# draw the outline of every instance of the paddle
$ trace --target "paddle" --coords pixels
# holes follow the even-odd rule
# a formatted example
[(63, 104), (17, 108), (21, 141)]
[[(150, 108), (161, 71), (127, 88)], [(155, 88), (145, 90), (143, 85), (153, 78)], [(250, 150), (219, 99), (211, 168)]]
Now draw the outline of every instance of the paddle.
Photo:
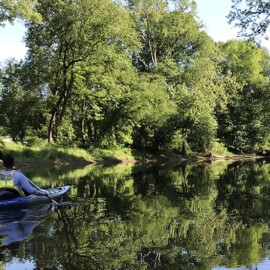
[[(49, 198), (55, 205), (58, 205), (58, 201), (57, 203), (49, 194), (45, 194), (47, 195), (43, 195)], [(33, 182), (29, 179), (28, 180), (30, 183), (32, 185), (36, 188), (40, 190), (40, 188)]]
[(47, 197), (56, 205), (58, 205), (58, 201), (57, 203), (50, 195), (44, 195)]

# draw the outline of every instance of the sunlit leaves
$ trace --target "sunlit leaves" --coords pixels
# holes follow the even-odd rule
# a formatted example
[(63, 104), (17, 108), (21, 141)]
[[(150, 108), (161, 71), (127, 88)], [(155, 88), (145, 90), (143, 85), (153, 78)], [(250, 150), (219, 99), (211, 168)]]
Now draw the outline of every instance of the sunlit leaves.
[(228, 103), (227, 112), (218, 115), (219, 123), (219, 135), (227, 145), (239, 151), (257, 151), (267, 144), (268, 136), (269, 132), (268, 125), (262, 124), (267, 122), (269, 112), (264, 109), (268, 107), (265, 102), (269, 95), (267, 70), (269, 70), (269, 55), (262, 49), (255, 47), (254, 43), (249, 43), (234, 40), (228, 42), (223, 45), (223, 49), (225, 57), (221, 64), (222, 72), (227, 79), (225, 81), (225, 88), (227, 92)]
[(13, 22), (13, 20), (17, 18), (35, 22), (40, 23), (42, 22), (42, 18), (41, 14), (37, 11), (37, 6), (38, 8), (39, 4), (38, 0), (1, 0), (0, 5), (0, 25), (4, 23), (7, 19), (9, 22)]

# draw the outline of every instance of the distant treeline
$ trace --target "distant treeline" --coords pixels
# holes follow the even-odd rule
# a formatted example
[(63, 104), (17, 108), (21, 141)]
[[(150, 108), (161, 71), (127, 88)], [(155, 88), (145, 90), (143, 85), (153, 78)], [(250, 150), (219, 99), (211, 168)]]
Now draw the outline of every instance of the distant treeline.
[[(219, 143), (235, 153), (267, 153), (270, 149), (270, 58), (268, 50), (252, 42), (233, 40), (223, 43), (214, 42), (203, 29), (196, 16), (196, 6), (193, 1), (183, 0), (174, 1), (156, 0), (115, 1), (111, 0), (80, 0), (76, 1), (62, 0), (45, 0), (36, 2), (34, 14), (21, 14), (19, 8), (14, 14), (25, 19), (26, 31), (24, 39), (28, 50), (25, 59), (19, 62), (11, 59), (2, 64), (0, 71), (0, 135), (12, 137), (13, 141), (28, 142), (43, 140), (63, 146), (111, 148), (115, 146), (123, 146), (135, 149), (157, 152), (169, 151), (184, 154), (195, 152), (208, 153), (215, 144)], [(9, 19), (6, 12), (0, 19)]]

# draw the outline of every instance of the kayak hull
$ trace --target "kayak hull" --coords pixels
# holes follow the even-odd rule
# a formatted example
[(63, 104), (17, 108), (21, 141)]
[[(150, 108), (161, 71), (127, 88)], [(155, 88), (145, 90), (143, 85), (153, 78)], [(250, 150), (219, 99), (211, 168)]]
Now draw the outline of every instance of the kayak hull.
[[(0, 200), (0, 210), (15, 209), (26, 208), (30, 206), (52, 202), (51, 199), (46, 196), (29, 195), (29, 196), (15, 198), (13, 199), (4, 200)], [(54, 200), (60, 199), (63, 196), (69, 191), (70, 187), (71, 186), (64, 186), (60, 187), (53, 188), (45, 189), (50, 192), (50, 197)]]

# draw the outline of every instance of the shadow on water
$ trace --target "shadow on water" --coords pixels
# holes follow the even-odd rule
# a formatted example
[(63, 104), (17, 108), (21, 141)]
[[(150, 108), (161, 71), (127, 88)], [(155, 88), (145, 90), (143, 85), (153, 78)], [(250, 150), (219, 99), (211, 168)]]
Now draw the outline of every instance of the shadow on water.
[(70, 195), (75, 204), (62, 207), (53, 207), (45, 209), (34, 209), (0, 214), (1, 238), (2, 243), (1, 254), (4, 269), (10, 263), (16, 264), (13, 258), (26, 263), (31, 257), (31, 265), (28, 269), (159, 269), (179, 269), (206, 270), (238, 268), (247, 269), (255, 269), (259, 265), (266, 268), (269, 264), (270, 228), (269, 198), (270, 184), (270, 163), (265, 161), (255, 162), (226, 162), (182, 164), (158, 166), (146, 165), (88, 166), (82, 169), (58, 168), (42, 170), (31, 170), (27, 168), (26, 174), (42, 187), (72, 184)]

